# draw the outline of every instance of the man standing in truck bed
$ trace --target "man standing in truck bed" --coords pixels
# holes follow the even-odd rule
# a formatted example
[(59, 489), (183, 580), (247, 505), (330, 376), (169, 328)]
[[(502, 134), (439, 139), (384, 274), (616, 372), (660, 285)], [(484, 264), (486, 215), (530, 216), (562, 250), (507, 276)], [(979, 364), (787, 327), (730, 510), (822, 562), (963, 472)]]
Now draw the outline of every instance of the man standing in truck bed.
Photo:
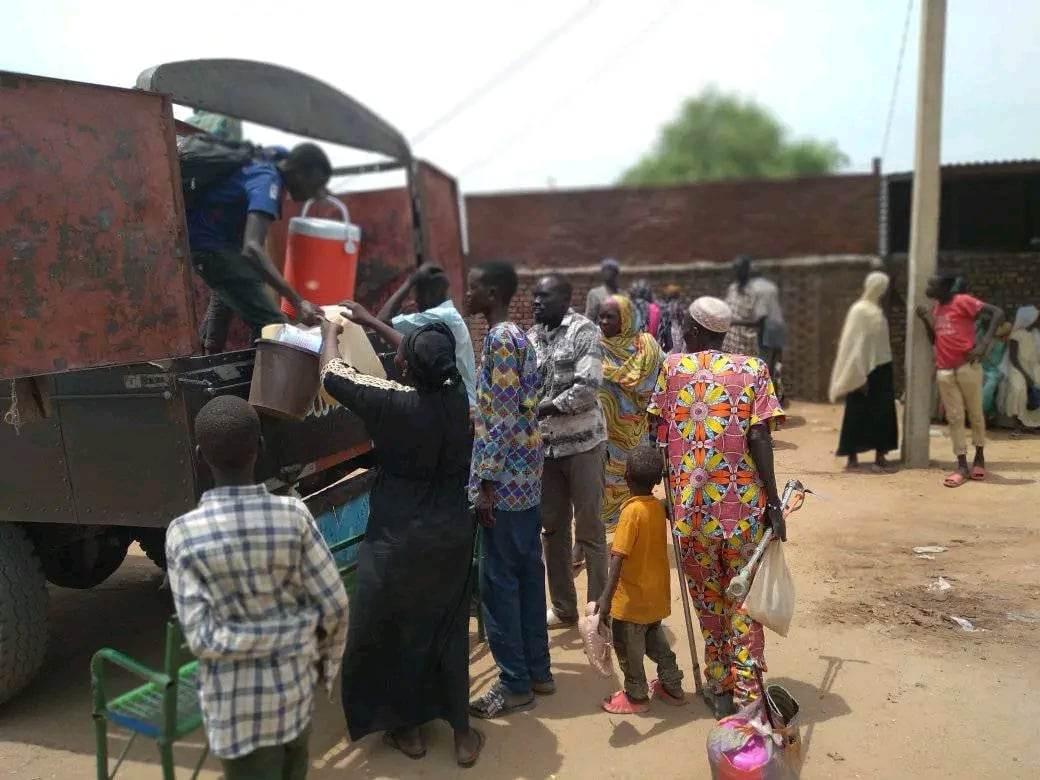
[(287, 154), (256, 157), (236, 172), (217, 181), (201, 192), (186, 213), (193, 266), (213, 292), (200, 334), (205, 354), (219, 353), (224, 350), (232, 314), (237, 313), (258, 334), (262, 326), (286, 320), (267, 289), (272, 287), (292, 304), (302, 322), (315, 325), (320, 312), (288, 284), (266, 252), (265, 243), (270, 223), (280, 217), (282, 186), (295, 201), (304, 201), (322, 194), (331, 174), (331, 165), (325, 153), (314, 143), (302, 143)]

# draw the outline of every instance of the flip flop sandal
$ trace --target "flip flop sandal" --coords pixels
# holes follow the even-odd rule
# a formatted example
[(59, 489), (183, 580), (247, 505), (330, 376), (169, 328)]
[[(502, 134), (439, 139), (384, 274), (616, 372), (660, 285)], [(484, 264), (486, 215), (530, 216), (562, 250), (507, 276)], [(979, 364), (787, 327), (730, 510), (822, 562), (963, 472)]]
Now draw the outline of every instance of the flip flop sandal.
[(972, 466), (970, 473), (970, 478), (975, 481), (983, 481), (986, 477), (986, 471), (985, 467), (977, 466)]
[(650, 684), (651, 697), (656, 700), (659, 700), (671, 706), (684, 706), (687, 702), (685, 695), (678, 697), (668, 692), (658, 678), (654, 679)]
[(465, 759), (457, 759), (457, 766), (464, 768), (471, 768), (476, 764), (486, 744), (486, 738), (480, 730), (471, 727), (471, 731), (476, 734), (478, 742), (477, 746), (469, 758)]
[(625, 691), (621, 690), (606, 698), (600, 703), (603, 710), (611, 714), (639, 714), (649, 712), (649, 703), (634, 701), (628, 697)]
[(383, 734), (383, 741), (385, 745), (401, 753), (410, 759), (415, 760), (419, 760), (425, 757), (428, 751), (425, 747), (419, 752), (410, 752), (404, 749), (393, 733), (386, 730)]
[(946, 476), (943, 482), (944, 486), (951, 488), (956, 488), (966, 484), (970, 479), (959, 471), (956, 471)]

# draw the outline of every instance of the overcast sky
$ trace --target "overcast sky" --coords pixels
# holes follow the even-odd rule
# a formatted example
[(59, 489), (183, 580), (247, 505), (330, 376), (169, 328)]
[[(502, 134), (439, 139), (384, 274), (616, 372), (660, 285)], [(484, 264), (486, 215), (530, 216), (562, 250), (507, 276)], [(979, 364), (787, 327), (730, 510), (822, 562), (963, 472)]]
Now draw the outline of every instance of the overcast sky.
[[(271, 61), (320, 78), (363, 102), (412, 138), (570, 19), (567, 29), (463, 112), (415, 144), (415, 151), (458, 177), (466, 191), (607, 185), (652, 145), (658, 128), (674, 114), (681, 100), (710, 84), (753, 97), (772, 109), (795, 134), (835, 140), (851, 159), (850, 170), (865, 170), (880, 152), (907, 5), (906, 0), (769, 0), (721, 3), (716, 0), (566, 0), (413, 2), (382, 0), (305, 3), (163, 2), (1, 0), (0, 69), (130, 87), (141, 70), (161, 62), (204, 57), (232, 57)], [(1009, 0), (950, 0), (947, 36), (943, 162), (1040, 156), (1040, 72), (1036, 58), (1040, 3)], [(915, 0), (885, 170), (906, 170), (911, 166), (920, 2)], [(249, 137), (266, 142), (276, 136), (250, 128)], [(340, 151), (334, 162), (353, 159)]]

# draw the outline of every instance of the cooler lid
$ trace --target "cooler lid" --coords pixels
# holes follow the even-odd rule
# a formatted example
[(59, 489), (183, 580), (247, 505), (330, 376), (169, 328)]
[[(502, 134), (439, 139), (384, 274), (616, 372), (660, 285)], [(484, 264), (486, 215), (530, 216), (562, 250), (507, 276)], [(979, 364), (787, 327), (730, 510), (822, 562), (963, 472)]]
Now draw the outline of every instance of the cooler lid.
[(306, 235), (311, 237), (341, 241), (346, 241), (350, 240), (359, 241), (361, 236), (361, 229), (356, 225), (340, 221), (314, 217), (294, 217), (290, 220), (289, 233), (294, 234)]

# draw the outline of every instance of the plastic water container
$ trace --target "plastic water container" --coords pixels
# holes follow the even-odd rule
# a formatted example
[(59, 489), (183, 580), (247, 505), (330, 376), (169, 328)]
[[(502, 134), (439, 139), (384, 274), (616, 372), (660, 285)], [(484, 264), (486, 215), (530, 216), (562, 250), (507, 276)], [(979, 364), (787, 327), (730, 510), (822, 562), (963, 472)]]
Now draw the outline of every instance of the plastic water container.
[[(314, 200), (307, 200), (300, 216), (292, 218), (289, 223), (284, 276), (287, 282), (305, 299), (316, 305), (330, 305), (354, 297), (361, 231), (358, 226), (350, 223), (349, 213), (345, 205), (337, 198), (327, 197), (327, 201), (335, 205), (342, 217), (342, 221), (306, 216)], [(282, 299), (281, 310), (290, 317), (296, 316), (294, 308), (288, 301)]]

